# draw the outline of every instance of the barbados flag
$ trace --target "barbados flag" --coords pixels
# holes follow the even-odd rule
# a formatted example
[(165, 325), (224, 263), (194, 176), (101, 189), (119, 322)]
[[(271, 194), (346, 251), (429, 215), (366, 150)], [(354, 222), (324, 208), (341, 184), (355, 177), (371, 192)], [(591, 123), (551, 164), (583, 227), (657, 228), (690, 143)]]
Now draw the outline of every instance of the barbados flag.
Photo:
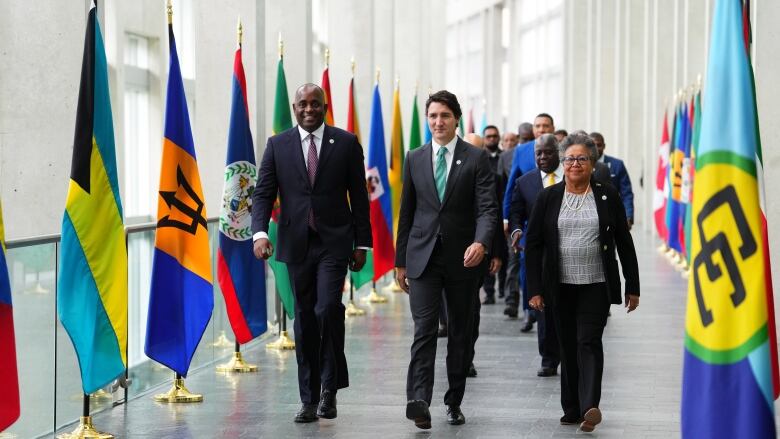
[(768, 246), (764, 231), (761, 152), (752, 72), (743, 38), (743, 26), (739, 0), (718, 0), (715, 9), (709, 55), (705, 94), (708, 110), (701, 115), (701, 132), (696, 159), (696, 181), (693, 187), (692, 229), (690, 238), (692, 275), (689, 281), (687, 309), (681, 421), (683, 438), (774, 438), (776, 434), (774, 418), (774, 401), (777, 396), (777, 360)]
[(1, 206), (0, 209), (0, 389), (3, 389), (3, 396), (0, 400), (0, 432), (14, 423), (20, 414), (20, 404), (14, 330), (10, 283), (9, 279), (5, 254), (5, 241)]
[(373, 251), (374, 274), (373, 278), (374, 282), (389, 271), (393, 269), (395, 253), (392, 232), (392, 213), (390, 187), (388, 177), (388, 172), (380, 93), (378, 83), (374, 89), (372, 108), (369, 145), (366, 174), (370, 203), (370, 219), (374, 246)]
[(127, 361), (127, 303), (128, 281), (127, 254), (116, 162), (112, 114), (109, 94), (107, 62), (94, 4), (88, 17), (77, 110), (70, 179), (62, 225), (60, 264), (58, 272), (57, 303), (58, 315), (75, 348), (79, 364), (84, 393), (93, 393), (125, 372)]
[(185, 377), (193, 355), (208, 323), (213, 309), (213, 290), (205, 203), (200, 180), (182, 80), (172, 26), (168, 24), (170, 57), (159, 193), (157, 221), (145, 346), (146, 355)]
[(242, 52), (240, 44), (235, 53), (232, 87), (232, 102), (225, 173), (225, 178), (220, 219), (219, 249), (217, 255), (217, 274), (220, 287), (225, 300), (228, 316), (237, 341), (241, 343), (246, 343), (267, 330), (266, 307), (265, 266), (263, 261), (254, 258), (251, 225), (251, 209), (252, 195), (257, 179), (257, 170), (250, 127), (246, 88), (246, 82), (242, 60)]

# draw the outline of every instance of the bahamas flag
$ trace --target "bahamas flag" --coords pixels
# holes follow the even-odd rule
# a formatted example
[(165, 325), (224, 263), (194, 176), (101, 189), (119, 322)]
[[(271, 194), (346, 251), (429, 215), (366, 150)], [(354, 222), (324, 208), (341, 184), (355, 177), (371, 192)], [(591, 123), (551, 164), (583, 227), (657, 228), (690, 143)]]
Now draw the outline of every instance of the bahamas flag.
[(58, 316), (74, 345), (79, 363), (84, 393), (93, 393), (125, 372), (127, 364), (127, 301), (128, 281), (127, 254), (121, 202), (117, 176), (112, 115), (109, 95), (107, 61), (94, 5), (88, 17), (77, 110), (70, 179), (62, 228), (60, 263), (58, 272), (57, 305)]
[(370, 218), (373, 241), (373, 260), (374, 266), (373, 281), (377, 280), (386, 273), (393, 269), (395, 253), (392, 232), (392, 212), (390, 188), (388, 180), (388, 173), (385, 140), (379, 88), (378, 83), (374, 89), (366, 176), (370, 201)]
[(777, 396), (777, 359), (768, 247), (765, 235), (761, 185), (763, 179), (753, 77), (743, 37), (743, 25), (739, 0), (718, 0), (715, 9), (709, 55), (705, 95), (708, 108), (701, 116), (701, 135), (696, 158), (696, 180), (693, 191), (691, 246), (691, 270), (688, 292), (681, 420), (683, 438), (774, 438), (776, 434), (774, 418), (774, 401)]
[[(354, 75), (350, 82), (348, 97), (349, 96), (348, 112), (347, 131), (354, 134), (357, 138), (358, 142), (362, 144), (360, 132), (357, 104), (354, 93)], [(357, 273), (349, 271), (349, 275), (354, 288), (358, 289), (362, 286), (373, 280), (374, 273), (373, 250), (368, 250), (366, 256), (366, 262), (362, 269)], [(354, 74), (354, 65), (353, 72)]]
[(257, 171), (246, 96), (246, 82), (242, 60), (242, 52), (240, 44), (235, 54), (232, 87), (232, 99), (224, 186), (220, 219), (219, 249), (217, 255), (217, 277), (225, 300), (228, 316), (237, 341), (241, 343), (246, 343), (267, 330), (266, 309), (265, 264), (254, 257), (251, 224), (251, 196), (257, 180)]
[(5, 254), (5, 241), (1, 206), (0, 209), (0, 389), (3, 389), (3, 396), (0, 400), (0, 432), (14, 423), (20, 414), (20, 404), (14, 330), (11, 295), (11, 291)]
[(158, 205), (158, 217), (150, 292), (145, 350), (147, 356), (186, 377), (193, 355), (210, 319), (213, 308), (213, 292), (211, 264), (205, 206), (175, 42), (172, 25), (168, 24), (170, 58)]

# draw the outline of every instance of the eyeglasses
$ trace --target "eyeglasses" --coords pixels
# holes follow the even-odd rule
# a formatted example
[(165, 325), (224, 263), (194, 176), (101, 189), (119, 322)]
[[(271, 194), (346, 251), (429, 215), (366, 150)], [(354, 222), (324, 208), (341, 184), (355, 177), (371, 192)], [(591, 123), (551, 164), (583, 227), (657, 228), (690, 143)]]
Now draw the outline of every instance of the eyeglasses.
[(579, 156), (577, 157), (567, 156), (562, 158), (562, 163), (563, 161), (564, 166), (569, 167), (573, 166), (575, 162), (579, 163), (580, 166), (584, 166), (586, 163), (590, 161), (590, 158), (586, 156)]

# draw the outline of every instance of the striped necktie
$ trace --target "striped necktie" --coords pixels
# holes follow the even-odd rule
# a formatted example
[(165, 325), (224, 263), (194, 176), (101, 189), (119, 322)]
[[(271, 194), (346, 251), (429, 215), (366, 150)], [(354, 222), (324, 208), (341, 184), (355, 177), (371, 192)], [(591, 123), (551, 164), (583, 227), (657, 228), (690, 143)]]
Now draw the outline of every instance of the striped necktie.
[(440, 201), (443, 201), (444, 196), (446, 187), (447, 174), (446, 155), (448, 151), (445, 147), (441, 146), (437, 153), (437, 158), (435, 170), (435, 179), (436, 187)]

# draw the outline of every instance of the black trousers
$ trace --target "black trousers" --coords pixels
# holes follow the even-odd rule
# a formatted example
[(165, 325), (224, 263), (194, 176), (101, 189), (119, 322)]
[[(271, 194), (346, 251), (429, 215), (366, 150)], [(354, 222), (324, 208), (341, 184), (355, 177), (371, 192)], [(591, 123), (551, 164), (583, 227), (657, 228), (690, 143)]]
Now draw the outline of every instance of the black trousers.
[(488, 298), (495, 298), (495, 289), (496, 277), (498, 277), (498, 284), (499, 296), (504, 296), (506, 286), (507, 272), (507, 258), (502, 257), (502, 264), (497, 274), (486, 274), (483, 283), (483, 287)]
[(560, 284), (558, 301), (553, 310), (560, 343), (562, 365), (561, 370), (561, 403), (565, 416), (580, 417), (590, 408), (599, 407), (604, 360), (602, 341), (603, 330), (606, 324), (610, 304), (605, 282), (596, 284), (580, 285)]
[(341, 301), (343, 285), (348, 263), (346, 259), (333, 257), (324, 247), (320, 238), (316, 233), (310, 233), (307, 255), (303, 262), (295, 264), (287, 264), (296, 300), (295, 319), (294, 325), (298, 371), (299, 392), (302, 403), (315, 405), (319, 401), (321, 390), (336, 390), (349, 386), (347, 365), (344, 349), (345, 327), (344, 328), (345, 308)]
[(505, 291), (507, 293), (505, 301), (506, 305), (511, 306), (518, 307), (520, 300), (520, 282), (519, 278), (520, 274), (520, 254), (515, 254), (511, 244), (511, 237), (507, 240), (508, 254), (506, 264)]
[(545, 368), (557, 369), (560, 363), (559, 344), (556, 328), (554, 321), (554, 307), (546, 305), (543, 311), (534, 310), (537, 321), (537, 328), (538, 350), (541, 357), (541, 366)]
[(414, 323), (414, 338), (411, 348), (411, 357), (407, 378), (407, 400), (423, 400), (431, 404), (433, 390), (439, 316), (442, 304), (442, 289), (447, 306), (448, 330), (447, 355), (446, 359), (449, 388), (444, 396), (444, 404), (457, 406), (461, 404), (465, 390), (466, 374), (473, 355), (473, 309), (475, 302), (474, 296), (481, 281), (480, 277), (464, 278), (459, 267), (449, 267), (445, 264), (440, 245), (437, 244), (423, 273), (419, 278), (408, 280), (410, 287), (409, 297), (410, 307)]

